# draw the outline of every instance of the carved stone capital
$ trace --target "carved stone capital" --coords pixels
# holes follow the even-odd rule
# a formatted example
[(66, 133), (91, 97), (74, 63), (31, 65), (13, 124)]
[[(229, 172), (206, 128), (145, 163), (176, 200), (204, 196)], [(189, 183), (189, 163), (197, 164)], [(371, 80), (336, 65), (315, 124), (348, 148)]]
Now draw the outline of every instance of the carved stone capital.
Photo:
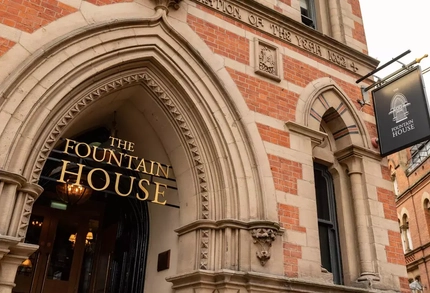
[(257, 257), (259, 260), (262, 266), (264, 266), (271, 256), (270, 251), (270, 247), (272, 246), (272, 242), (275, 241), (276, 237), (276, 232), (274, 229), (266, 228), (257, 228), (251, 230), (251, 234), (254, 240), (254, 244), (256, 244), (259, 246), (259, 250), (256, 253)]
[(26, 179), (26, 178), (21, 175), (4, 170), (0, 170), (0, 181), (5, 182), (11, 184), (17, 185), (19, 187), (23, 186), (27, 180)]
[(7, 254), (10, 252), (10, 248), (18, 243), (19, 243), (20, 239), (15, 237), (12, 237), (4, 235), (0, 235), (0, 260)]
[(154, 0), (156, 4), (155, 8), (156, 12), (158, 9), (161, 9), (166, 11), (167, 14), (169, 10), (169, 7), (173, 7), (175, 10), (179, 9), (179, 3), (183, 0)]

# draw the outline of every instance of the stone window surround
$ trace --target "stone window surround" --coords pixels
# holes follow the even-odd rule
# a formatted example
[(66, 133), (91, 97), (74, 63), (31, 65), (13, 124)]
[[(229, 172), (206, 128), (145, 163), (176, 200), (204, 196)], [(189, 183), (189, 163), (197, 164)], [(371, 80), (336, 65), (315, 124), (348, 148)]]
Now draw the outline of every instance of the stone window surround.
[[(364, 191), (362, 188), (362, 175), (364, 171), (362, 169), (364, 158), (380, 161), (379, 156), (374, 152), (358, 146), (352, 145), (339, 151), (331, 152), (331, 157), (320, 157), (313, 151), (312, 157), (320, 163), (324, 164), (329, 167), (329, 172), (332, 174), (335, 188), (336, 206), (345, 206), (342, 202), (348, 204), (351, 210), (345, 211), (338, 207), (338, 221), (342, 221), (345, 223), (352, 223), (357, 232), (357, 237), (347, 232), (348, 226), (339, 224), (339, 233), (344, 281), (345, 285), (353, 285), (356, 281), (361, 282), (378, 282), (380, 279), (374, 267), (375, 252), (370, 243), (369, 234), (367, 228), (360, 224), (370, 215), (368, 210), (362, 213), (353, 213), (352, 209), (357, 210), (357, 206), (353, 201), (345, 202), (351, 196), (349, 188), (352, 187), (352, 197), (359, 197)], [(330, 136), (323, 132), (315, 130), (291, 121), (285, 123), (290, 131), (304, 136), (310, 138), (313, 150)], [(361, 252), (357, 255), (356, 247)]]

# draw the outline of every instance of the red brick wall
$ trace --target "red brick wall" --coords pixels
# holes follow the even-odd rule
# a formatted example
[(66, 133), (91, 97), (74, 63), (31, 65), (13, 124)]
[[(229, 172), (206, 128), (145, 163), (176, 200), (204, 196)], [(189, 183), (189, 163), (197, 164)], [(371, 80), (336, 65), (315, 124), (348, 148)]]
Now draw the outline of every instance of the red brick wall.
[(298, 94), (289, 91), (281, 87), (277, 86), (258, 78), (253, 77), (230, 68), (226, 68), (238, 87), (250, 110), (275, 118), (285, 121), (291, 120), (295, 120), (295, 110), (298, 99)]
[(365, 35), (364, 26), (361, 24), (357, 22), (354, 22), (353, 37), (355, 39), (361, 42), (362, 43), (366, 44), (366, 39)]
[(389, 245), (385, 247), (386, 252), (387, 256), (387, 261), (394, 264), (405, 265), (405, 260), (403, 250), (400, 233), (399, 231), (394, 231), (388, 230)]
[(0, 37), (0, 56), (1, 56), (5, 53), (12, 47), (16, 44), (13, 41), (3, 38)]
[(398, 220), (395, 202), (395, 198), (394, 193), (390, 190), (385, 189), (383, 188), (377, 187), (377, 191), (378, 201), (382, 203), (383, 204), (384, 216), (387, 219), (392, 220), (397, 222)]
[(409, 287), (409, 283), (408, 278), (404, 277), (399, 277), (400, 284), (400, 288), (402, 293), (410, 293), (411, 291)]
[(302, 251), (301, 246), (293, 244), (286, 242), (283, 243), (284, 261), (284, 272), (287, 277), (296, 278), (298, 277), (298, 260), (302, 258)]
[(257, 126), (262, 139), (265, 141), (289, 148), (290, 146), (290, 141), (289, 134), (288, 132), (279, 130), (262, 124), (257, 124)]
[(43, 26), (44, 26), (57, 19), (76, 11), (76, 9), (60, 2), (55, 0), (3, 0), (0, 6), (0, 23), (26, 32), (31, 33)]
[(282, 204), (278, 204), (278, 208), (279, 220), (282, 225), (283, 228), (288, 230), (292, 230), (300, 232), (306, 232), (306, 228), (299, 225), (299, 208), (294, 206)]
[(385, 166), (381, 166), (381, 170), (382, 176), (384, 180), (391, 181), (391, 172), (389, 168), (390, 167)]
[(268, 156), (271, 168), (276, 189), (284, 192), (292, 194), (297, 195), (297, 179), (302, 179), (302, 168), (301, 164), (296, 162), (292, 161), (269, 154)]
[(291, 6), (291, 0), (280, 0), (280, 2), (281, 2), (290, 6)]
[[(302, 247), (296, 244), (288, 242), (283, 242), (284, 262), (284, 274), (289, 277), (298, 277), (298, 260), (302, 258)], [(278, 204), (278, 212), (279, 220), (283, 228), (287, 230), (292, 230), (305, 233), (306, 231), (305, 227), (300, 226), (299, 221), (299, 208), (294, 206), (282, 204)]]
[[(284, 79), (297, 85), (303, 87), (307, 86), (308, 84), (316, 79), (324, 77), (329, 77), (335, 81), (342, 89), (349, 98), (351, 102), (355, 105), (357, 109), (371, 115), (374, 115), (373, 105), (371, 104), (366, 106), (362, 108), (357, 102), (357, 97), (361, 97), (361, 90), (357, 85), (346, 82), (340, 79), (329, 75), (329, 74), (319, 70), (313, 67), (308, 64), (292, 58), (288, 56), (283, 56)], [(375, 125), (368, 122), (368, 127)], [(369, 129), (370, 132), (373, 129)], [(375, 130), (376, 133), (376, 127)]]
[(352, 10), (352, 13), (356, 16), (360, 18), (362, 18), (361, 10), (359, 0), (348, 0), (348, 2), (351, 6)]
[(430, 242), (430, 238), (428, 220), (430, 220), (430, 216), (427, 211), (424, 210), (422, 202), (422, 195), (426, 190), (430, 195), (430, 186), (426, 186), (423, 190), (419, 190), (421, 191), (412, 197), (409, 193), (406, 200), (402, 200), (402, 202), (397, 206), (397, 210), (401, 217), (404, 215), (400, 214), (403, 209), (406, 209), (409, 215), (408, 219), (413, 249), (417, 248), (421, 246)]
[(206, 43), (213, 51), (213, 52), (244, 64), (249, 64), (249, 41), (245, 38), (237, 35), (194, 16), (188, 15), (187, 21), (189, 25)]

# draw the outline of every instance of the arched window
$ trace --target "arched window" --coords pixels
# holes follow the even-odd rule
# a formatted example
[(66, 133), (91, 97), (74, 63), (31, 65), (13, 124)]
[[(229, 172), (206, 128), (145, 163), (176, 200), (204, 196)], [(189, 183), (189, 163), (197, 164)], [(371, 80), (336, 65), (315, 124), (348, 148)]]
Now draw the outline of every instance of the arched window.
[(410, 282), (409, 286), (411, 290), (412, 293), (422, 293), (423, 291), (423, 287), (420, 281), (420, 276), (416, 276), (415, 279), (416, 280), (410, 280)]
[(315, 29), (317, 28), (316, 23), (316, 16), (315, 5), (314, 0), (300, 0), (300, 7), (302, 23), (306, 25)]
[(314, 172), (316, 196), (318, 223), (319, 239), (320, 244), (321, 264), (322, 268), (333, 274), (333, 282), (336, 284), (343, 284), (340, 250), (335, 199), (333, 180), (328, 170), (328, 168), (322, 165), (314, 163)]
[(403, 214), (402, 218), (402, 222), (400, 227), (402, 242), (404, 253), (406, 253), (412, 250), (412, 243), (411, 236), (409, 228), (409, 223), (408, 218), (406, 214)]

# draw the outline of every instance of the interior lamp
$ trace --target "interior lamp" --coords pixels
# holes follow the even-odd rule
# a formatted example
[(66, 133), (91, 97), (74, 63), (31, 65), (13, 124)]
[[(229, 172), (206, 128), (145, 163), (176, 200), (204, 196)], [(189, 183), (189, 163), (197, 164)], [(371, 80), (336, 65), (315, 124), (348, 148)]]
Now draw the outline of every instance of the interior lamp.
[(71, 183), (69, 178), (65, 183), (57, 184), (56, 189), (57, 194), (60, 200), (70, 205), (78, 205), (83, 203), (87, 201), (90, 197), (92, 193), (92, 189), (83, 185), (80, 183)]

